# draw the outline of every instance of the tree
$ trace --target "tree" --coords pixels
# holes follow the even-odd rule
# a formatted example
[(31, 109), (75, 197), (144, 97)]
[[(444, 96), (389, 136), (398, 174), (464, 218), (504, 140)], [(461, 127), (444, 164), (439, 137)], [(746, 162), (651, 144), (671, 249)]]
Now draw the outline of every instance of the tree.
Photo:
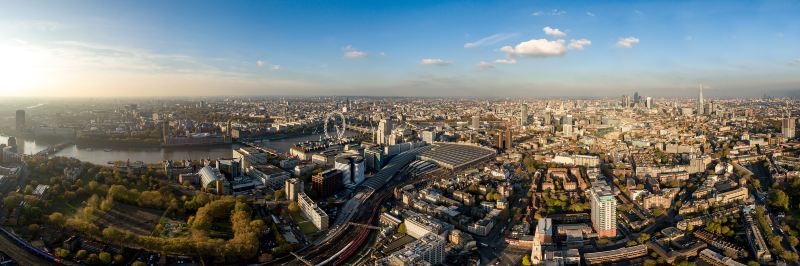
[(62, 213), (58, 212), (53, 212), (48, 217), (51, 223), (58, 226), (63, 226), (66, 220)]
[(106, 252), (102, 252), (98, 255), (98, 259), (104, 264), (110, 264), (112, 261), (112, 257), (110, 253)]
[(769, 193), (768, 198), (768, 202), (771, 206), (779, 209), (784, 210), (788, 209), (789, 199), (785, 192), (779, 189), (772, 189)]
[(143, 262), (136, 260), (138, 261), (133, 262), (131, 266), (145, 266), (147, 265)]
[(85, 259), (88, 254), (89, 253), (85, 250), (82, 249), (78, 251), (75, 256), (78, 259)]
[(274, 198), (275, 200), (279, 200), (283, 199), (285, 194), (284, 190), (276, 190), (274, 193)]
[(124, 257), (123, 256), (118, 254), (119, 255), (115, 255), (113, 259), (115, 264), (119, 264), (123, 263), (124, 259)]
[(794, 246), (798, 246), (796, 245), (800, 244), (800, 241), (797, 237), (793, 236), (789, 236), (788, 240), (791, 245)]
[(642, 233), (637, 237), (637, 241), (639, 244), (643, 244), (646, 241), (650, 239), (650, 235), (646, 233)]
[(404, 223), (401, 223), (398, 227), (397, 232), (402, 234), (406, 234), (407, 232), (406, 227)]
[(300, 210), (298, 204), (296, 202), (292, 201), (293, 202), (290, 202), (288, 206), (288, 210), (293, 213), (295, 213), (299, 211)]
[(528, 266), (532, 265), (532, 263), (530, 259), (529, 255), (524, 255), (522, 258), (522, 265), (524, 266)]
[(86, 258), (86, 263), (91, 265), (93, 264), (97, 264), (99, 262), (99, 258), (97, 254), (93, 253), (91, 255), (90, 253), (87, 259)]
[(35, 235), (39, 232), (40, 228), (41, 227), (37, 224), (30, 224), (27, 228), (29, 232), (33, 235)]
[(69, 256), (69, 251), (65, 249), (61, 248), (56, 248), (54, 253), (56, 256), (57, 257), (61, 258), (65, 258)]

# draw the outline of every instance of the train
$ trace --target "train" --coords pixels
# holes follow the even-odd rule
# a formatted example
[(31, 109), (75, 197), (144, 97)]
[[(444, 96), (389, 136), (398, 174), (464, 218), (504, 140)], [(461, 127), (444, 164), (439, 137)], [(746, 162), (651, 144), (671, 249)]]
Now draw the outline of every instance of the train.
[(36, 248), (32, 246), (28, 243), (2, 227), (0, 229), (5, 236), (14, 241), (18, 245), (24, 248), (28, 251), (48, 261), (59, 265), (63, 263), (60, 259), (56, 258), (50, 254)]

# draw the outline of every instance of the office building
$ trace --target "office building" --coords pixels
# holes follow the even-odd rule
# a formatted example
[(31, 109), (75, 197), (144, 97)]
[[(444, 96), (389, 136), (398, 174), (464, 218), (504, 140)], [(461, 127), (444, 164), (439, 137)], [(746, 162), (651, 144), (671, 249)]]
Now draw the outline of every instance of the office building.
[(591, 204), (591, 220), (594, 228), (600, 237), (612, 237), (616, 236), (616, 201), (615, 196), (610, 186), (603, 181), (599, 180), (593, 182), (592, 187), (589, 192)]
[(521, 106), (520, 112), (519, 115), (519, 124), (522, 126), (528, 125), (529, 120), (528, 113), (528, 107), (527, 105), (523, 103)]
[(302, 180), (296, 178), (293, 178), (285, 180), (284, 190), (286, 195), (287, 200), (292, 201), (297, 201), (299, 193), (304, 192), (304, 184)]
[(443, 225), (431, 217), (421, 215), (417, 215), (406, 218), (404, 222), (408, 235), (418, 239), (430, 233), (437, 234), (443, 233), (445, 229)]
[(388, 145), (389, 136), (391, 135), (392, 130), (393, 126), (392, 125), (392, 121), (388, 119), (384, 119), (380, 120), (379, 125), (377, 130), (376, 143), (379, 144), (384, 145)]
[(284, 185), (285, 180), (291, 178), (291, 174), (288, 172), (275, 166), (267, 164), (261, 165), (251, 165), (247, 170), (247, 175), (253, 178), (258, 180), (265, 186), (273, 188), (273, 189), (280, 188)]
[(230, 194), (231, 190), (231, 186), (230, 183), (220, 171), (219, 169), (210, 166), (206, 166), (201, 168), (199, 172), (201, 184), (203, 189), (211, 193), (220, 194)]
[(653, 108), (653, 98), (651, 97), (646, 97), (645, 100), (645, 104), (646, 108), (651, 109), (649, 108)]
[(422, 140), (427, 143), (432, 144), (435, 140), (436, 135), (435, 132), (431, 131), (424, 131), (420, 134), (422, 135)]
[(334, 168), (341, 170), (342, 174), (342, 185), (349, 187), (354, 187), (364, 181), (365, 176), (364, 175), (366, 166), (365, 161), (363, 157), (358, 155), (343, 155), (335, 158)]
[(439, 265), (444, 262), (445, 254), (445, 249), (446, 239), (442, 236), (430, 233), (410, 243), (403, 248), (395, 252), (384, 258), (377, 260), (375, 265), (407, 266), (416, 265)]
[(703, 94), (703, 87), (701, 83), (700, 87), (697, 101), (695, 110), (696, 108), (697, 115), (703, 115), (706, 113), (704, 112), (705, 104)]
[(783, 136), (790, 139), (795, 137), (796, 135), (796, 119), (793, 117), (787, 117), (782, 120), (782, 124), (781, 131)]
[(242, 175), (241, 161), (238, 159), (220, 159), (216, 161), (216, 168), (222, 173), (228, 177), (232, 178), (239, 177)]
[(477, 114), (476, 114), (472, 116), (472, 128), (475, 129), (479, 129), (480, 125), (480, 116)]
[(342, 187), (342, 178), (343, 174), (341, 170), (337, 169), (330, 169), (315, 175), (312, 179), (312, 186), (315, 191), (320, 198), (324, 198), (332, 195), (338, 192)]
[(259, 165), (266, 165), (268, 162), (268, 158), (267, 154), (258, 149), (251, 147), (243, 147), (232, 151), (232, 155), (234, 159), (238, 159), (241, 163), (241, 167), (242, 171), (246, 173), (250, 166)]
[(504, 131), (500, 132), (499, 131), (497, 144), (496, 146), (500, 149), (510, 149), (513, 147), (512, 142), (513, 144), (512, 133), (510, 127), (507, 127)]
[(318, 207), (316, 203), (312, 200), (304, 193), (300, 192), (297, 197), (297, 201), (300, 208), (305, 217), (320, 231), (328, 229), (329, 223), (329, 217), (322, 209)]
[(22, 132), (25, 130), (26, 122), (26, 114), (24, 110), (17, 110), (16, 113), (16, 128), (17, 132)]

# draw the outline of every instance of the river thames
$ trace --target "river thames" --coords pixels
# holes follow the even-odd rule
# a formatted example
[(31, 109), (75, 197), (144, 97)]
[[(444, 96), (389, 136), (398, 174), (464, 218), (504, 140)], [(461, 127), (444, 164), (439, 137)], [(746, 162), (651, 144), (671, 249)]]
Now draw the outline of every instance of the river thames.
[[(82, 161), (90, 162), (95, 164), (104, 165), (111, 161), (142, 161), (146, 163), (155, 163), (167, 160), (186, 160), (209, 159), (228, 158), (232, 157), (232, 150), (239, 147), (239, 143), (225, 146), (195, 147), (171, 147), (167, 148), (159, 147), (116, 147), (109, 149), (102, 147), (86, 147), (74, 145), (70, 145), (55, 154), (55, 156), (63, 156), (76, 158)], [(313, 140), (318, 140), (320, 136), (316, 135), (306, 135), (264, 142), (263, 146), (274, 149), (280, 152), (288, 152), (289, 148), (295, 143)], [(18, 146), (25, 154), (33, 154), (45, 149), (50, 145), (54, 144), (53, 142), (41, 141), (30, 139), (21, 140), (17, 138)], [(7, 143), (9, 137), (0, 135), (0, 143)], [(355, 134), (346, 134), (350, 136)]]

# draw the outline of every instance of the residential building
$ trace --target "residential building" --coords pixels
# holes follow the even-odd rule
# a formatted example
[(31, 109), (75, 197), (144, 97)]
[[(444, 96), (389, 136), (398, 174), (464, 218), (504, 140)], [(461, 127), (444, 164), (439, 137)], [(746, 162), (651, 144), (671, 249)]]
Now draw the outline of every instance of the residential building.
[(592, 183), (594, 184), (590, 190), (591, 214), (592, 225), (600, 237), (612, 237), (616, 236), (616, 198), (610, 186), (603, 181), (598, 180)]
[(329, 217), (322, 209), (318, 207), (316, 203), (307, 196), (304, 192), (297, 193), (297, 201), (300, 208), (305, 217), (320, 231), (328, 229), (329, 223)]

